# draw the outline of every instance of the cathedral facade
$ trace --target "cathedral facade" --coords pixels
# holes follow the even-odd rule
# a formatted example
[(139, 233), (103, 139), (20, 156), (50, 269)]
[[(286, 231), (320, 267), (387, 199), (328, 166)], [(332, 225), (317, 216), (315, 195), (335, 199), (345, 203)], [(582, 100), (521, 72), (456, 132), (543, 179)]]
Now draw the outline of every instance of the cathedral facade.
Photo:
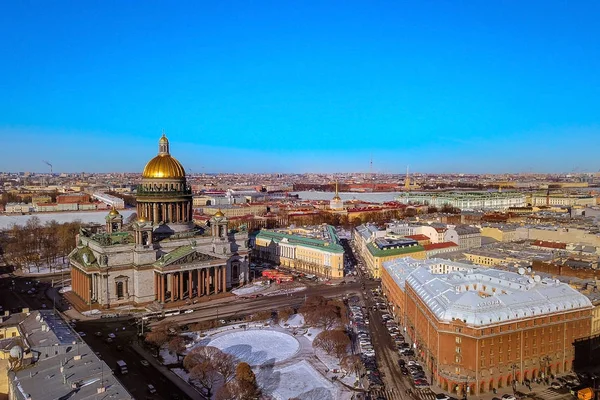
[(190, 301), (198, 297), (218, 294), (245, 283), (248, 278), (248, 238), (246, 233), (230, 232), (227, 219), (221, 212), (217, 212), (206, 227), (196, 227), (192, 220), (192, 192), (186, 181), (185, 169), (170, 153), (169, 142), (164, 133), (159, 142), (158, 155), (148, 162), (142, 174), (142, 180), (137, 190), (137, 220), (125, 225), (122, 215), (113, 208), (106, 217), (106, 228), (98, 234), (82, 228), (77, 239), (77, 246), (69, 255), (73, 293), (87, 305), (107, 308), (124, 305), (146, 305), (154, 303), (160, 307), (182, 301)]

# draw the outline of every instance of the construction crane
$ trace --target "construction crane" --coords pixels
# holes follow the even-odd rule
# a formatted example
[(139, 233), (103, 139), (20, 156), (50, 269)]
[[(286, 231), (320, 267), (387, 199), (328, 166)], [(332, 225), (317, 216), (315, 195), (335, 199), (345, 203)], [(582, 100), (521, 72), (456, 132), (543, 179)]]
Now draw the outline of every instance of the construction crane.
[(43, 161), (44, 163), (50, 167), (51, 175), (53, 175), (53, 167), (51, 163), (47, 161)]

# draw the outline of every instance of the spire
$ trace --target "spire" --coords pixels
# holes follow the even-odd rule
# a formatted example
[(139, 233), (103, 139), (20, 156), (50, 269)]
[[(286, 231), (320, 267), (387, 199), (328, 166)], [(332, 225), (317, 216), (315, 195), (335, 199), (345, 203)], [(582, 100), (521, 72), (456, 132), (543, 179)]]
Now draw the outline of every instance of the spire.
[(335, 197), (334, 195), (333, 200), (341, 200), (340, 196), (339, 198), (338, 187), (338, 182), (336, 179), (335, 186)]

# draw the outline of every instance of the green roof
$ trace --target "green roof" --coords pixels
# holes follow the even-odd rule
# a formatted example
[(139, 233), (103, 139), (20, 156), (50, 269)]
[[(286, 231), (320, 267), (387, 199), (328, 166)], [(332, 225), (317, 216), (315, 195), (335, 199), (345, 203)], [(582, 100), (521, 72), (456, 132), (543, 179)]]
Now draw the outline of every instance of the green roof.
[(293, 244), (314, 248), (318, 250), (323, 250), (335, 253), (345, 253), (343, 248), (339, 243), (338, 245), (337, 235), (332, 235), (330, 230), (330, 235), (333, 241), (329, 242), (324, 240), (297, 235), (284, 233), (275, 231), (261, 230), (256, 237), (267, 240), (272, 240), (277, 243), (281, 242), (283, 239), (287, 239), (288, 244)]
[(179, 259), (191, 254), (195, 254), (195, 261), (201, 262), (215, 260), (219, 259), (208, 254), (201, 253), (197, 253), (195, 246), (191, 245), (184, 245), (186, 246), (181, 246), (170, 252), (160, 257), (157, 261), (152, 264), (155, 266), (162, 266), (167, 265)]
[(406, 254), (422, 251), (426, 251), (424, 247), (420, 245), (400, 247), (388, 249), (383, 250), (378, 248), (374, 243), (370, 243), (366, 246), (371, 254), (376, 257), (385, 257)]

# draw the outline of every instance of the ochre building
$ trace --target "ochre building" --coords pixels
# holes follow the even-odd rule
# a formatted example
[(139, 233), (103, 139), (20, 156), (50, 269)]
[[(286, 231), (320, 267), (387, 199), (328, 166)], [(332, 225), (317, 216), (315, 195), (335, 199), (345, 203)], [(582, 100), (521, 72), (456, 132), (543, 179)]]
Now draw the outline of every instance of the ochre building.
[(470, 265), (440, 259), (418, 260), (405, 258), (384, 264), (382, 275), (382, 289), (391, 304), (394, 316), (405, 331), (408, 339), (414, 344), (415, 351), (432, 373), (434, 381), (446, 391), (462, 395), (468, 387), (468, 394), (475, 395), (492, 392), (494, 388), (510, 387), (514, 381), (520, 382), (572, 370), (574, 358), (573, 341), (589, 336), (592, 306), (588, 298), (567, 285), (551, 279), (543, 279), (500, 270), (477, 268)]
[(285, 267), (293, 269), (303, 273), (311, 274), (328, 279), (344, 278), (344, 249), (340, 244), (335, 229), (329, 225), (322, 225), (311, 228), (294, 228), (271, 230), (262, 229), (255, 238), (255, 254), (257, 258), (270, 261)]

